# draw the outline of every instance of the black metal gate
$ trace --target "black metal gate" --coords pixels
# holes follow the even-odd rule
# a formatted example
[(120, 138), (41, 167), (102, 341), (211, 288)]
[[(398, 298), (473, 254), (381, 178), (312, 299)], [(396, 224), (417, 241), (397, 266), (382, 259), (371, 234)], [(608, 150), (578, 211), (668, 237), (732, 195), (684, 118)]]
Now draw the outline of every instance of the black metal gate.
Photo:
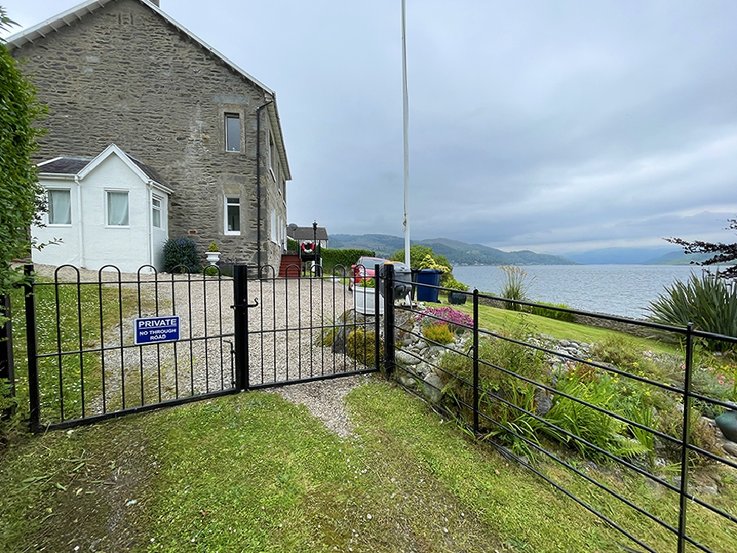
[[(213, 266), (201, 273), (161, 274), (151, 266), (143, 266), (134, 275), (122, 273), (117, 267), (107, 266), (94, 273), (67, 265), (57, 268), (48, 278), (32, 278), (33, 266), (28, 265), (25, 306), (28, 353), (28, 390), (31, 429), (61, 428), (166, 406), (253, 389), (359, 374), (376, 370), (374, 347), (376, 324), (372, 317), (356, 316), (345, 270), (337, 277), (280, 278), (273, 267), (251, 268), (236, 264), (232, 279)], [(168, 330), (154, 326), (170, 323)]]

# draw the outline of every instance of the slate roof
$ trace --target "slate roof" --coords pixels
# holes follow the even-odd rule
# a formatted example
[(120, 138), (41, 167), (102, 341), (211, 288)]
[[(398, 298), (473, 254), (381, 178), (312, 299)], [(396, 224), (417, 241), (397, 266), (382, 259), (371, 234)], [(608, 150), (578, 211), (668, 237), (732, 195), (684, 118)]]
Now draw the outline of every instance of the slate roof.
[[(39, 173), (46, 174), (69, 175), (75, 175), (82, 171), (94, 158), (87, 157), (67, 156), (62, 156), (39, 163), (38, 166)], [(166, 184), (157, 171), (130, 155), (125, 153), (128, 158), (145, 173), (148, 178), (162, 185)]]
[[(313, 228), (311, 227), (292, 227), (287, 229), (287, 236), (295, 240), (311, 241), (315, 236), (313, 232)], [(326, 228), (318, 226), (316, 230), (316, 239), (319, 240), (329, 240)]]

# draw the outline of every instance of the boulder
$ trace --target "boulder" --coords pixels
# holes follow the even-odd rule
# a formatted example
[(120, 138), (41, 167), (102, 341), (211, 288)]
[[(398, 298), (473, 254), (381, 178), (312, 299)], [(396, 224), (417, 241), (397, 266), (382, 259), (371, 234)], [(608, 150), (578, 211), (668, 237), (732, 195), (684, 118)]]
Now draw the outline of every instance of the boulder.
[(432, 372), (425, 377), (423, 381), (425, 384), (423, 387), (424, 394), (431, 403), (438, 403), (442, 396), (443, 383), (440, 377), (436, 373)]

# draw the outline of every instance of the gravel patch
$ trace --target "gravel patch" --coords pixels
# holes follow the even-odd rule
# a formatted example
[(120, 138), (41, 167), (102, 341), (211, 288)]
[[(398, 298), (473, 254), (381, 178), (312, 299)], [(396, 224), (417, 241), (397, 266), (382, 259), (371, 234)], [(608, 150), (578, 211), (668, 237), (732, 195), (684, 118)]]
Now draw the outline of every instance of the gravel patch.
[(286, 399), (294, 403), (305, 405), (311, 414), (323, 422), (327, 428), (344, 438), (352, 435), (353, 429), (346, 407), (345, 398), (350, 391), (366, 382), (369, 376), (363, 375), (315, 382), (296, 384), (278, 389), (278, 393)]

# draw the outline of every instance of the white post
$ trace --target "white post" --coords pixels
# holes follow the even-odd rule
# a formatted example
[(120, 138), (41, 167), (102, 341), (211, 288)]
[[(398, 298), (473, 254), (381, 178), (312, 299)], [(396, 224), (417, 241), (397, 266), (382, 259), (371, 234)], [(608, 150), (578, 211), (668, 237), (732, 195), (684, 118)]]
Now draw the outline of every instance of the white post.
[(408, 211), (409, 197), (409, 147), (408, 143), (409, 111), (407, 79), (406, 26), (406, 0), (402, 0), (402, 15), (401, 19), (402, 25), (402, 62), (403, 84), (403, 138), (404, 160), (404, 217), (403, 221), (404, 231), (404, 236), (405, 264), (410, 267), (410, 228)]

